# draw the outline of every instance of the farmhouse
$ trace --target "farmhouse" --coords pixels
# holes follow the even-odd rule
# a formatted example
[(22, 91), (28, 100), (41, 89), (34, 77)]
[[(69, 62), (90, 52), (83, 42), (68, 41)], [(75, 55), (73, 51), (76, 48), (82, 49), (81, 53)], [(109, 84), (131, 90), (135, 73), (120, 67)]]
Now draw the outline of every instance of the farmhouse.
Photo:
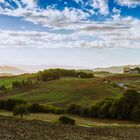
[(135, 68), (125, 67), (123, 70), (124, 73), (129, 74), (139, 74), (140, 72), (140, 68), (138, 67)]

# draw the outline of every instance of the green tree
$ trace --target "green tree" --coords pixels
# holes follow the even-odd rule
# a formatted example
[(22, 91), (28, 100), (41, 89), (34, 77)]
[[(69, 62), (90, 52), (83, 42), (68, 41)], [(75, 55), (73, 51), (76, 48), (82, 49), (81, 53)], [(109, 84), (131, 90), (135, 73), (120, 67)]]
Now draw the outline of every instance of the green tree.
[(132, 111), (131, 116), (132, 120), (138, 122), (140, 122), (140, 103), (138, 103), (134, 108)]
[(22, 105), (18, 105), (14, 108), (13, 113), (14, 116), (20, 115), (22, 119), (24, 114), (25, 115), (29, 114), (29, 112), (27, 104), (20, 104)]

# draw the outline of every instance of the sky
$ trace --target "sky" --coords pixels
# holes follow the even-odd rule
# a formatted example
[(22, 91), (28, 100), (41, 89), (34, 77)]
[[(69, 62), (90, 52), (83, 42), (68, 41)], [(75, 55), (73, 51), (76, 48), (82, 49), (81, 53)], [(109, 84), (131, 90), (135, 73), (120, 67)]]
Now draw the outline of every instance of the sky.
[(140, 64), (140, 0), (0, 0), (0, 65), (16, 65), (20, 64), (29, 65), (60, 65), (79, 66), (87, 68), (104, 67), (117, 65)]

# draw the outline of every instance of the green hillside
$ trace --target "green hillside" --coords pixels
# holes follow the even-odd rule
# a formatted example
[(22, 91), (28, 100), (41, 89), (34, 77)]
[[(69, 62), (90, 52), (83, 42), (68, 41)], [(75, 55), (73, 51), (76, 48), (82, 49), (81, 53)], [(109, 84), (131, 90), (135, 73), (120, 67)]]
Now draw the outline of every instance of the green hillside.
[[(87, 79), (77, 78), (63, 78), (59, 80), (54, 80), (46, 82), (42, 82), (31, 85), (25, 87), (19, 88), (5, 92), (6, 93), (1, 93), (0, 98), (21, 98), (26, 100), (30, 102), (36, 102), (46, 104), (51, 104), (59, 106), (63, 106), (68, 105), (74, 103), (78, 104), (85, 105), (85, 106), (90, 105), (109, 96), (120, 96), (124, 91), (121, 89), (117, 87), (112, 84), (109, 84), (104, 82), (99, 78), (91, 78)], [(7, 80), (8, 83), (8, 79), (4, 79)], [(10, 80), (11, 82), (11, 77)], [(3, 81), (2, 79), (1, 82)], [(10, 81), (9, 84), (10, 86)]]

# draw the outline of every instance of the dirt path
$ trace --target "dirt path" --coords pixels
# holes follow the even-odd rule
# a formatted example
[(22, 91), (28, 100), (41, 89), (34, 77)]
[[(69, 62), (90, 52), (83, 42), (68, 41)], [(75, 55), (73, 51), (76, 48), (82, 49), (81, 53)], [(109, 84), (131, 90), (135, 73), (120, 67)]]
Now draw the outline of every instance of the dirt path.
[(6, 117), (0, 116), (0, 140), (140, 140), (140, 127), (130, 128), (132, 127), (124, 127), (126, 128), (120, 127), (112, 127), (92, 128), (88, 128), (77, 126), (72, 126), (57, 124), (53, 124), (45, 122), (33, 120), (34, 121), (29, 121), (25, 120), (15, 119), (11, 117)]

